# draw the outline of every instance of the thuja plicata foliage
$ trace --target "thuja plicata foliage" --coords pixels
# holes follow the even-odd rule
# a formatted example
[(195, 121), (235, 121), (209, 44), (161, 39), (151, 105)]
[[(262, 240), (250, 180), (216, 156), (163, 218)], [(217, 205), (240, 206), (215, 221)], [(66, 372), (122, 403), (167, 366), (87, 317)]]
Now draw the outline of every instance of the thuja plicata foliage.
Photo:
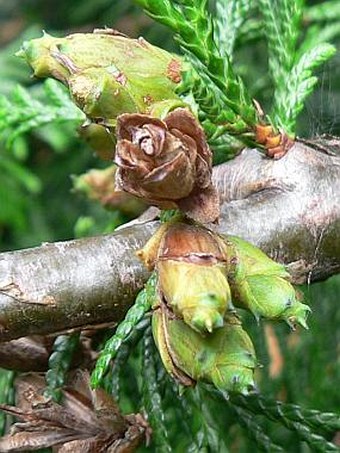
[[(242, 430), (259, 451), (286, 451), (286, 444), (268, 428), (271, 421), (294, 433), (294, 438), (309, 445), (312, 451), (338, 451), (331, 439), (340, 428), (340, 418), (336, 415), (273, 400), (261, 392), (260, 365), (249, 326), (267, 320), (286, 323), (290, 329), (307, 328), (307, 315), (311, 311), (300, 292), (292, 286), (287, 269), (241, 238), (217, 234), (211, 226), (219, 217), (218, 195), (211, 181), (212, 163), (229, 160), (244, 146), (256, 146), (269, 158), (282, 158), (295, 142), (298, 116), (317, 83), (315, 70), (334, 55), (336, 49), (324, 39), (334, 36), (336, 27), (322, 35), (317, 22), (328, 22), (327, 5), (336, 10), (335, 2), (326, 2), (323, 6), (307, 8), (302, 0), (237, 0), (209, 2), (205, 0), (135, 0), (148, 15), (172, 31), (180, 53), (174, 55), (141, 39), (131, 39), (111, 29), (54, 37), (46, 33), (40, 38), (24, 43), (18, 54), (31, 66), (36, 77), (51, 78), (45, 82), (46, 103), (34, 99), (29, 91), (19, 86), (10, 98), (0, 99), (1, 135), (9, 150), (18, 137), (45, 124), (72, 122), (101, 158), (108, 159), (111, 155), (117, 166), (115, 174), (116, 188), (162, 209), (160, 228), (137, 254), (151, 275), (119, 326), (94, 335), (88, 367), (92, 368), (91, 384), (93, 391), (104, 389), (118, 401), (123, 412), (142, 411), (151, 429), (151, 446), (157, 451), (225, 451), (235, 443), (235, 434), (228, 427)], [(82, 335), (72, 334), (56, 337), (49, 361), (44, 396), (62, 404), (64, 388), (77, 354), (84, 344)], [(272, 103), (265, 111), (242, 76), (237, 50), (253, 40), (265, 42), (268, 58), (268, 83), (272, 91)], [(12, 384), (12, 374), (3, 371), (4, 399)], [(302, 25), (305, 20), (314, 23), (306, 33)]]

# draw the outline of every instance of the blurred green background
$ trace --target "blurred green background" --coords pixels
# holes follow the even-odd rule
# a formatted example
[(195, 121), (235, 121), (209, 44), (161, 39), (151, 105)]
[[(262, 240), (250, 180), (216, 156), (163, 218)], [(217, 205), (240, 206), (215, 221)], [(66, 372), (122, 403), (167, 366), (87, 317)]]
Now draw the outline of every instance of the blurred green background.
[[(105, 168), (110, 163), (101, 161), (79, 137), (76, 130), (78, 122), (48, 125), (17, 137), (9, 147), (4, 138), (0, 144), (0, 252), (39, 245), (43, 242), (60, 240), (112, 231), (118, 225), (130, 217), (119, 211), (107, 211), (99, 203), (95, 203), (74, 192), (71, 175), (79, 175), (91, 168)], [(292, 334), (286, 326), (266, 324), (267, 330), (255, 326), (252, 320), (248, 329), (256, 346), (260, 362), (264, 365), (258, 377), (261, 390), (271, 396), (325, 411), (338, 411), (340, 406), (340, 331), (338, 327), (340, 316), (338, 308), (340, 289), (340, 277), (333, 277), (327, 281), (303, 288), (313, 311), (309, 321), (310, 330)], [(175, 52), (176, 47), (168, 30), (150, 20), (129, 0), (72, 0), (59, 0), (56, 6), (55, 0), (0, 0), (0, 95), (10, 96), (17, 84), (27, 87), (34, 98), (44, 101), (42, 82), (31, 78), (31, 72), (27, 65), (14, 55), (24, 40), (40, 36), (43, 29), (54, 35), (62, 35), (78, 31), (84, 32), (105, 26), (115, 28), (133, 37), (142, 35), (152, 43)], [(299, 134), (308, 137), (325, 133), (340, 135), (340, 58), (338, 54), (319, 71), (320, 84), (308, 101), (299, 121)], [(235, 59), (239, 73), (244, 76), (253, 96), (265, 107), (270, 102), (272, 91), (267, 74), (265, 45), (255, 27), (253, 40), (239, 44)], [(251, 451), (251, 442), (239, 437), (239, 428), (229, 431), (234, 451)], [(333, 31), (329, 31), (332, 43), (340, 45), (340, 17), (334, 18)], [(294, 451), (308, 451), (303, 443), (297, 448), (293, 435), (279, 429), (276, 435), (286, 437), (287, 444), (295, 445)], [(320, 24), (321, 28), (326, 29), (330, 24)], [(275, 431), (274, 423), (270, 430)]]

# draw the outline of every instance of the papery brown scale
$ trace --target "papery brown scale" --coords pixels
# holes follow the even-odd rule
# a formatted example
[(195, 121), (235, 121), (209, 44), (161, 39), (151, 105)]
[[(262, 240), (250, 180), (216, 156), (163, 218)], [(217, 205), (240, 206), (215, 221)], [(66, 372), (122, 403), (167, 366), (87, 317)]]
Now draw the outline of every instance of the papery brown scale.
[(152, 124), (145, 124), (142, 129), (136, 128), (131, 130), (133, 143), (139, 145), (146, 155), (154, 156), (157, 157), (161, 152), (163, 148), (166, 137), (166, 131), (159, 126)]
[(117, 145), (117, 152), (115, 162), (119, 167), (121, 169), (127, 169), (132, 171), (136, 169), (142, 175), (149, 173), (152, 169), (153, 163), (151, 159), (142, 152), (138, 146), (132, 143), (127, 140), (121, 140)]
[(35, 451), (40, 448), (55, 447), (55, 452), (79, 452), (83, 453), (108, 452), (126, 452), (133, 451), (145, 436), (148, 426), (142, 417), (138, 414), (131, 414), (125, 417), (119, 412), (119, 408), (109, 395), (102, 389), (92, 390), (89, 385), (89, 374), (80, 370), (71, 377), (70, 384), (73, 386), (63, 389), (63, 398), (62, 405), (44, 397), (45, 381), (42, 376), (35, 374), (27, 374), (18, 378), (17, 383), (18, 407), (0, 405), (0, 409), (19, 418), (21, 422), (14, 425), (10, 433), (0, 438), (0, 452)]
[(115, 161), (119, 167), (117, 180), (119, 189), (126, 191), (164, 209), (179, 208), (187, 215), (202, 223), (215, 221), (219, 215), (219, 201), (217, 193), (211, 183), (212, 163), (212, 156), (205, 139), (204, 132), (197, 120), (188, 109), (178, 108), (173, 111), (162, 121), (147, 115), (135, 114), (126, 114), (119, 116), (117, 124), (117, 134), (118, 138)]
[(164, 124), (162, 120), (147, 115), (141, 114), (123, 114), (118, 117), (117, 122), (117, 127), (116, 131), (119, 138), (124, 139), (130, 139), (133, 128), (137, 128), (142, 126), (146, 124), (151, 125), (159, 126), (160, 128), (164, 128)]
[[(181, 152), (171, 162), (166, 162), (146, 175), (143, 180), (143, 188), (151, 193), (155, 193), (157, 197), (157, 190), (159, 194), (159, 200), (165, 199), (176, 200), (186, 194), (190, 194), (193, 188), (195, 181), (192, 174), (192, 164), (188, 156)], [(182, 185), (178, 185), (178, 180), (182, 181)]]
[(208, 262), (225, 262), (227, 258), (224, 250), (217, 236), (210, 231), (201, 227), (194, 225), (182, 224), (171, 225), (168, 229), (162, 240), (158, 256), (158, 260), (162, 260), (166, 259), (187, 261), (191, 262), (208, 264)]
[(215, 188), (211, 184), (203, 190), (202, 189), (198, 189), (189, 196), (178, 201), (178, 208), (182, 211), (186, 213), (192, 218), (202, 223), (212, 222), (216, 222), (218, 219), (220, 211), (220, 203), (218, 195)]

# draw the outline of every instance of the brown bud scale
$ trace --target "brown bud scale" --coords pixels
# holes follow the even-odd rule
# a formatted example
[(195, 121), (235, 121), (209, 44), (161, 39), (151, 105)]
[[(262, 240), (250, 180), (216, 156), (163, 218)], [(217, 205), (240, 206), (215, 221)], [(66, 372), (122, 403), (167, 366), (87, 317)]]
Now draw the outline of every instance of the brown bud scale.
[(119, 167), (117, 174), (117, 187), (163, 209), (179, 209), (194, 220), (204, 223), (216, 221), (219, 215), (219, 200), (218, 195), (211, 182), (212, 166), (212, 155), (205, 138), (203, 130), (198, 121), (188, 109), (178, 108), (167, 115), (164, 120), (141, 114), (124, 114), (119, 116), (117, 122), (117, 143), (115, 161)]
[(194, 264), (200, 264), (204, 265), (213, 264), (226, 261), (226, 256), (222, 245), (219, 241), (217, 236), (210, 231), (200, 226), (180, 223), (175, 223), (169, 227), (165, 234), (160, 245), (158, 260), (172, 260), (190, 262)]

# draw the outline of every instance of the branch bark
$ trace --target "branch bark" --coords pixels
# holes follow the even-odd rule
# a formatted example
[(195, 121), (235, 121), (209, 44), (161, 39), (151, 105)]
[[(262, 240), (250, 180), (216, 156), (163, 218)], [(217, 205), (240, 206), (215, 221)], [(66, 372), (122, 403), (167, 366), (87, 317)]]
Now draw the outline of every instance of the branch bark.
[[(332, 139), (313, 146), (297, 142), (284, 158), (276, 161), (267, 158), (255, 150), (247, 149), (230, 162), (214, 169), (214, 180), (222, 199), (222, 216), (216, 231), (240, 236), (258, 246), (274, 258), (286, 264), (295, 283), (322, 280), (340, 271), (340, 146), (338, 141)], [(6, 341), (28, 335), (56, 333), (70, 329), (84, 328), (108, 322), (119, 322), (149, 275), (135, 255), (135, 251), (142, 247), (158, 226), (158, 222), (151, 221), (142, 224), (137, 222), (112, 234), (104, 236), (43, 245), (36, 248), (0, 254), (0, 341)]]

